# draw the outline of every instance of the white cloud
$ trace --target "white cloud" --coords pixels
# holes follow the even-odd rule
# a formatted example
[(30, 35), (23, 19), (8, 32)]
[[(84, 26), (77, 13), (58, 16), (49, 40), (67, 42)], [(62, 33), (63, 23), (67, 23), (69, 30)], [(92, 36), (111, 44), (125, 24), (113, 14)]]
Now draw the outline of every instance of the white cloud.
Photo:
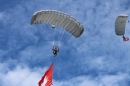
[[(8, 85), (15, 86), (27, 86), (29, 85), (34, 86), (38, 85), (38, 83), (41, 78), (45, 72), (48, 68), (49, 67), (40, 68), (34, 67), (36, 68), (31, 69), (24, 64), (25, 65), (19, 64), (21, 65), (17, 64), (16, 67), (12, 70), (10, 70), (9, 67), (8, 63), (1, 63), (0, 66), (0, 70), (4, 70), (5, 71), (7, 72), (3, 72), (1, 71), (0, 74), (0, 81), (2, 86), (10, 86)], [(74, 77), (67, 80), (55, 80), (54, 74), (53, 77), (53, 85), (56, 86), (87, 86), (85, 85), (90, 86), (121, 86), (123, 85), (128, 86), (128, 83), (126, 82), (125, 81), (130, 79), (128, 74), (122, 73), (118, 73), (114, 75), (110, 75), (106, 73), (107, 74), (99, 74), (98, 76), (94, 77), (93, 77), (90, 75), (87, 76), (87, 75)], [(102, 60), (101, 58), (96, 60), (97, 64), (102, 64)], [(124, 85), (122, 84), (123, 82), (124, 84)], [(55, 72), (57, 72), (56, 70)]]
[(42, 68), (44, 69), (38, 68), (30, 69), (24, 65), (25, 66), (17, 65), (15, 69), (11, 70), (9, 69), (8, 68), (8, 65), (4, 63), (1, 63), (0, 66), (0, 70), (5, 70), (8, 69), (8, 70), (5, 72), (0, 72), (0, 81), (2, 84), (2, 86), (10, 86), (8, 85), (15, 86), (29, 86), (29, 85), (33, 86), (37, 86), (39, 81), (43, 75), (46, 69), (47, 71), (47, 68)]

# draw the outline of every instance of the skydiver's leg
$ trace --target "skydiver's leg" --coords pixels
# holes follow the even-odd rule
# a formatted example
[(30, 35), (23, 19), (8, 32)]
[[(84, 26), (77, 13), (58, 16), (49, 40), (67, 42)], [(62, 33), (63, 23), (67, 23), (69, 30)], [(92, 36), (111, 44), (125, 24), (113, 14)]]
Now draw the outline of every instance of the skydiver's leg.
[(57, 51), (55, 51), (55, 55), (57, 55)]
[(54, 54), (54, 58), (56, 55), (57, 54)]

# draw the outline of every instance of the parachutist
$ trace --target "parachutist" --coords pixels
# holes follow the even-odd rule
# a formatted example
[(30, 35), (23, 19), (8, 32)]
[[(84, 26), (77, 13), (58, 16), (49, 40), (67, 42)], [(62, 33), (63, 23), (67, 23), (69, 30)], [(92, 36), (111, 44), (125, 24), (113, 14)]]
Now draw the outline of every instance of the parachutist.
[(52, 48), (54, 56), (55, 57), (59, 51), (59, 50), (58, 46), (53, 45), (53, 48)]
[[(51, 44), (54, 44), (55, 41), (63, 44), (64, 43), (68, 41), (71, 37), (70, 36), (72, 35), (73, 36), (76, 38), (80, 37), (83, 33), (84, 32), (84, 28), (80, 22), (75, 19), (75, 18), (70, 15), (66, 13), (54, 10), (43, 10), (35, 12), (31, 19), (30, 23), (31, 25), (38, 24), (42, 24), (42, 23), (48, 26), (49, 24), (49, 29), (48, 27), (44, 27), (38, 30), (41, 31), (42, 35), (44, 35), (45, 39)], [(59, 47), (55, 48), (56, 47), (52, 48), (54, 56), (55, 57), (59, 51), (59, 49), (60, 45)], [(70, 35), (71, 34), (66, 34), (69, 33), (73, 33)], [(60, 26), (61, 29), (59, 29)], [(56, 28), (57, 26), (58, 28)]]
[[(116, 35), (121, 36), (122, 36), (124, 42), (129, 41), (129, 38), (124, 36), (125, 32), (125, 28), (128, 17), (129, 16), (125, 14), (121, 14), (116, 18), (115, 25), (115, 31)], [(128, 21), (129, 23), (129, 20)]]
[(129, 38), (124, 36), (123, 34), (123, 41), (129, 41)]

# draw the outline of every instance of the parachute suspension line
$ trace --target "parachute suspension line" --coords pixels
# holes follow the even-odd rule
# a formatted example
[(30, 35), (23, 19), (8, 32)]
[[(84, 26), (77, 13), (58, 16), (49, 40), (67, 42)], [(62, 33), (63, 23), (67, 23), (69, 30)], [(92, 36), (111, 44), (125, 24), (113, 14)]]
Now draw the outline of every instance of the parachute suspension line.
[(70, 35), (66, 34), (65, 35), (63, 41), (63, 42), (67, 41), (65, 40), (68, 39)]
[(48, 28), (47, 28), (45, 32), (44, 30), (45, 34), (47, 34), (49, 41), (49, 43), (50, 41), (53, 46), (54, 44), (53, 40), (54, 42), (53, 35), (52, 36), (53, 32), (52, 30), (54, 29)]
[(70, 34), (68, 35), (67, 36), (65, 40), (63, 40), (63, 43), (70, 40), (71, 36), (71, 34)]
[(53, 44), (53, 40), (52, 29), (50, 28), (48, 28), (48, 30), (46, 30), (47, 35), (48, 33), (49, 41), (51, 41), (52, 46)]
[(71, 34), (67, 34), (64, 36), (64, 40), (63, 38), (61, 45), (67, 41), (69, 41), (71, 37)]
[(64, 34), (62, 38), (61, 43), (63, 44), (64, 39), (66, 38), (66, 34)]
[[(51, 42), (50, 36), (50, 34), (49, 30), (46, 29), (44, 32), (45, 35), (46, 33), (46, 37), (47, 37), (49, 42)], [(51, 43), (51, 44), (52, 44), (53, 43)]]
[(61, 40), (60, 38), (58, 46), (60, 47), (62, 43), (62, 40), (64, 36), (65, 32), (65, 30), (64, 30), (61, 35)]
[[(43, 36), (43, 33), (40, 28), (42, 27), (37, 27), (39, 28), (36, 28), (38, 32), (40, 32)], [(43, 37), (47, 40), (48, 40), (45, 36)]]
[[(50, 40), (49, 37), (48, 31), (45, 31), (46, 29), (42, 31), (43, 34), (45, 34), (45, 36), (48, 40), (49, 41)], [(43, 33), (43, 32), (44, 32), (45, 33)]]
[(46, 37), (49, 41), (49, 37), (46, 31), (46, 28), (42, 28), (44, 27), (40, 28), (40, 30), (41, 28), (40, 33), (41, 31), (45, 38)]
[[(52, 44), (46, 36), (45, 38), (50, 44)], [(43, 32), (40, 33), (45, 34)]]
[(54, 30), (53, 33), (53, 44), (51, 45), (55, 45), (56, 33), (55, 29), (52, 30)]
[(60, 48), (60, 41), (62, 34), (62, 30), (60, 30), (58, 40), (58, 45)]
[(40, 27), (40, 31), (46, 40), (51, 44), (52, 44), (50, 37), (51, 39), (50, 35), (51, 37), (50, 33), (51, 35), (50, 30), (46, 30), (49, 28), (44, 28), (43, 30), (43, 26), (41, 29)]

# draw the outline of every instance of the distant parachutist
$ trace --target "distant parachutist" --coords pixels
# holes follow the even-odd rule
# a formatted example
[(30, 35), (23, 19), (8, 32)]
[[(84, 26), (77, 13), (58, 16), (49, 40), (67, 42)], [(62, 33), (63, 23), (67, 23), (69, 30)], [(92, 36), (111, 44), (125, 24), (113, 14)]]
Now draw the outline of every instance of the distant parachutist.
[[(124, 43), (125, 41), (129, 41), (129, 38), (124, 36), (125, 32), (126, 23), (128, 18), (128, 15), (124, 14), (120, 14), (116, 19), (115, 24), (115, 31), (116, 35), (124, 37), (123, 38)], [(128, 21), (129, 23), (129, 20)]]
[(52, 48), (54, 56), (55, 57), (59, 51), (59, 47), (54, 45), (53, 44), (53, 48)]

